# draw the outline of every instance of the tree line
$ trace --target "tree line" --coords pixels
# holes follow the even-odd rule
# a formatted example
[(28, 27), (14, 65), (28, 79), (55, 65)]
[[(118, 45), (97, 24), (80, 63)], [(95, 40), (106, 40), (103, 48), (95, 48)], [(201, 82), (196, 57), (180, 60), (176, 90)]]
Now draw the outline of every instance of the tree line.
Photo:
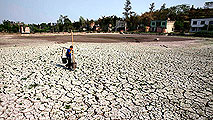
[[(149, 11), (141, 14), (140, 15), (133, 11), (132, 10), (131, 2), (130, 0), (126, 0), (125, 4), (124, 5), (124, 10), (123, 14), (125, 16), (122, 18), (115, 15), (109, 16), (103, 16), (101, 17), (97, 20), (90, 19), (86, 19), (81, 16), (80, 17), (78, 21), (76, 21), (72, 22), (67, 16), (60, 15), (60, 16), (56, 23), (51, 23), (31, 24), (27, 24), (21, 23), (21, 25), (24, 26), (29, 26), (32, 33), (43, 32), (70, 32), (71, 30), (80, 32), (83, 31), (100, 31), (107, 32), (110, 26), (112, 31), (115, 31), (116, 21), (119, 20), (126, 21), (127, 25), (127, 31), (143, 30), (146, 26), (150, 26), (150, 22), (153, 20), (167, 20), (169, 17), (171, 21), (172, 20), (176, 21), (175, 24), (175, 30), (178, 31), (184, 32), (188, 32), (188, 31), (190, 27), (190, 23), (191, 19), (200, 18), (209, 18), (213, 16), (213, 9), (205, 7), (204, 5), (204, 8), (195, 8), (193, 4), (192, 6), (186, 4), (178, 5), (167, 8), (165, 3), (159, 8), (161, 9), (155, 9), (155, 3), (151, 3), (149, 9)], [(12, 21), (7, 20), (3, 20), (2, 24), (0, 24), (0, 32), (16, 33), (19, 32), (20, 24), (20, 23), (16, 23)], [(205, 3), (206, 6), (210, 4), (211, 3)], [(90, 26), (93, 22), (94, 26)]]

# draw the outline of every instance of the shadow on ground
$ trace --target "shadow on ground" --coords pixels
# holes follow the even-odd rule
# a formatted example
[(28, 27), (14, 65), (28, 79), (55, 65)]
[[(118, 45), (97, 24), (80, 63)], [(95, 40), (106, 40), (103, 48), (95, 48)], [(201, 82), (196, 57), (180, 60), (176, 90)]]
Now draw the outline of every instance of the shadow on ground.
[(60, 67), (66, 70), (73, 71), (73, 69), (65, 67), (65, 66), (60, 64), (56, 64), (57, 67)]

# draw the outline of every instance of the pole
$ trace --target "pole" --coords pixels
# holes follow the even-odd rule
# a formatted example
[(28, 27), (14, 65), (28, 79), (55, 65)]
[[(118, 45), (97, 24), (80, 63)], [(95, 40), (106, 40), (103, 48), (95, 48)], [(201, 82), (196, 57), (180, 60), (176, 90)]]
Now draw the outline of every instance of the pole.
[(72, 42), (72, 47), (73, 45), (73, 32), (71, 30)]
[[(72, 59), (73, 57), (73, 62), (75, 63), (74, 51), (72, 49), (72, 57), (73, 55)], [(73, 43), (73, 32), (71, 30), (72, 41), (72, 45), (74, 48)]]
[(207, 30), (208, 32), (209, 30), (209, 25), (208, 23)]

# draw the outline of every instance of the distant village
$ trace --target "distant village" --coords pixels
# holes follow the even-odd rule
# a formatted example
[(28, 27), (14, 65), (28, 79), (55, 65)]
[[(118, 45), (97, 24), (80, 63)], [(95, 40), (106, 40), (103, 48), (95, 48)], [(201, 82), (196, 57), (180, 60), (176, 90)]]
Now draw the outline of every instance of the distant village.
[(56, 23), (27, 24), (25, 24), (22, 22), (15, 22), (7, 20), (4, 20), (0, 27), (0, 32), (5, 33), (19, 33), (24, 34), (37, 33), (41, 33), (45, 32), (49, 33), (64, 32), (71, 32), (71, 30), (75, 32), (118, 32), (123, 33), (127, 32), (136, 33), (168, 33), (166, 34), (175, 33), (194, 33), (202, 31), (213, 31), (213, 2), (205, 2), (203, 8), (194, 8), (193, 4), (192, 6), (186, 4), (174, 6), (167, 8), (165, 2), (159, 10), (155, 10), (155, 4), (153, 3), (150, 4), (150, 11), (146, 12), (141, 15), (136, 14), (134, 11), (131, 11), (131, 4), (130, 0), (126, 0), (123, 14), (125, 14), (123, 18), (118, 17), (114, 15), (112, 16), (103, 16), (97, 20), (93, 20), (85, 19), (82, 17), (79, 18), (79, 21), (72, 21), (66, 16), (60, 15), (60, 16)]

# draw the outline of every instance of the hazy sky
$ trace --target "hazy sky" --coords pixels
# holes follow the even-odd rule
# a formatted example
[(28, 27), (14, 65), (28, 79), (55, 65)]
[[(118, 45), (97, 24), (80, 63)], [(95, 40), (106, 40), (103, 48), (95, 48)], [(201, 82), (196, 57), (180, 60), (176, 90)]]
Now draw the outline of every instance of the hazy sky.
[[(123, 11), (125, 0), (0, 0), (0, 20), (1, 24), (3, 20), (22, 21), (26, 23), (34, 23), (51, 22), (55, 22), (59, 18), (60, 14), (64, 15), (68, 15), (69, 18), (73, 21), (77, 21), (79, 18), (79, 16), (83, 16), (84, 18), (93, 19), (95, 20), (102, 16), (116, 15), (120, 17), (123, 17), (122, 13)], [(162, 4), (166, 2), (166, 7), (170, 7), (176, 5), (182, 4), (186, 4), (195, 5), (195, 7), (203, 7), (205, 1), (213, 1), (211, 0), (131, 0), (132, 4), (133, 11), (134, 11), (138, 14), (140, 14), (144, 12), (149, 11), (149, 4), (153, 2), (155, 3), (155, 9), (159, 9)]]

